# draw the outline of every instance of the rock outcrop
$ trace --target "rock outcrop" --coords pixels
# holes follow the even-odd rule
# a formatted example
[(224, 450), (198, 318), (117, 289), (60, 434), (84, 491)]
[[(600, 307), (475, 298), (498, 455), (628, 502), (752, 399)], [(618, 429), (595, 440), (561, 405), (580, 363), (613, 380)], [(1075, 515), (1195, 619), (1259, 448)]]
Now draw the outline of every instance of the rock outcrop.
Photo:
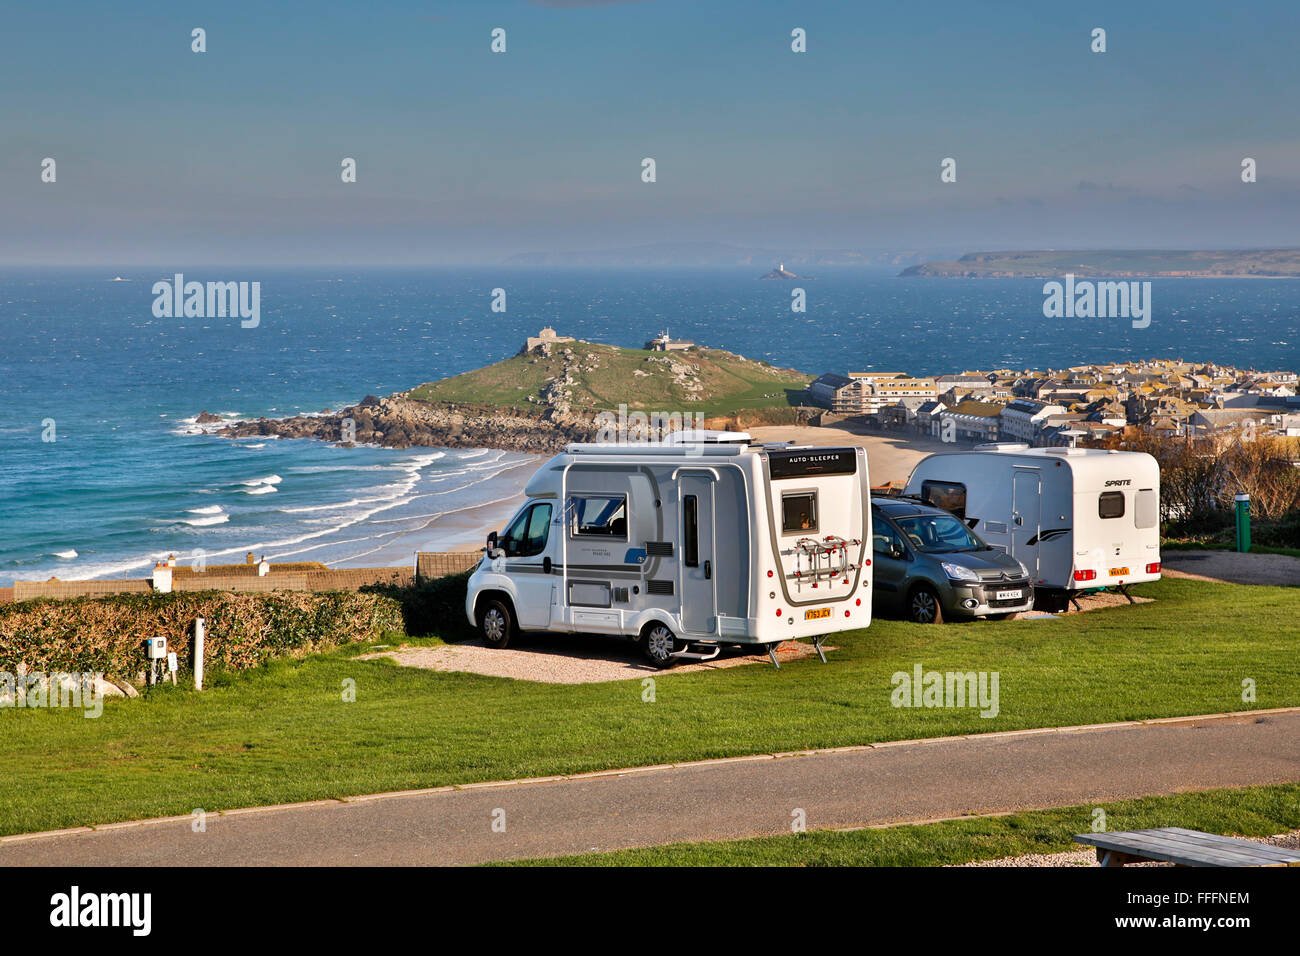
[(593, 418), (572, 414), (562, 402), (560, 407), (518, 410), (454, 403), (434, 403), (412, 400), (405, 392), (382, 398), (367, 396), (358, 404), (328, 414), (240, 421), (219, 430), (218, 434), (239, 438), (256, 437), (309, 438), (345, 444), (375, 444), (399, 449), (424, 446), (492, 448), (544, 454), (555, 454), (571, 442), (592, 441), (597, 430)]

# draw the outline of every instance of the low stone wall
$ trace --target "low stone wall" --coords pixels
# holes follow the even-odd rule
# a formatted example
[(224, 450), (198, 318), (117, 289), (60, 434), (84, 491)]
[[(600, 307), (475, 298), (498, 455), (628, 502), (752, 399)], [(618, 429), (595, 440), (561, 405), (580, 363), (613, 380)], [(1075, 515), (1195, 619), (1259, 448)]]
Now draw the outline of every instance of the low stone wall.
[[(278, 590), (321, 592), (332, 591), (355, 591), (373, 585), (410, 586), (419, 581), (460, 573), (472, 567), (481, 557), (480, 551), (468, 552), (420, 552), (417, 557), (417, 567), (384, 567), (283, 571), (273, 571), (262, 577), (225, 568), (198, 573), (186, 568), (186, 573), (173, 575), (173, 592), (217, 591), (265, 593)], [(153, 590), (150, 579), (119, 579), (115, 580), (15, 582), (12, 591), (12, 600), (19, 601), (43, 597), (61, 598), (102, 597), (125, 593), (148, 593)]]

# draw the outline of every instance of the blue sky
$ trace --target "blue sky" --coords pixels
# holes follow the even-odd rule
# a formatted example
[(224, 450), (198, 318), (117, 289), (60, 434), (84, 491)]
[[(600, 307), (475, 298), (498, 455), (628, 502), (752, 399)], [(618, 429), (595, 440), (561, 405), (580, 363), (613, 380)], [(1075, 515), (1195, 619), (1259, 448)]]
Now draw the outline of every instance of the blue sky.
[[(58, 3), (10, 6), (0, 38), (0, 261), (12, 263), (494, 263), (517, 253), (701, 241), (784, 249), (951, 250), (1026, 247), (1295, 246), (1300, 199), (1299, 60), (1294, 54), (1300, 10), (1294, 3), (870, 3), (684, 2), (317, 3)], [(342, 157), (358, 160), (358, 183), (339, 182)], [(1241, 184), (1240, 161), (1256, 158), (1260, 182)], [(939, 183), (939, 162), (957, 158), (957, 183)], [(57, 159), (58, 183), (40, 183), (40, 161)], [(208, 52), (190, 52), (190, 29), (206, 28)], [(1107, 53), (1089, 52), (1092, 28), (1107, 29)], [(792, 28), (807, 30), (808, 53), (790, 52)], [(507, 53), (488, 50), (493, 27), (507, 30)], [(656, 159), (658, 182), (642, 184), (639, 162)]]

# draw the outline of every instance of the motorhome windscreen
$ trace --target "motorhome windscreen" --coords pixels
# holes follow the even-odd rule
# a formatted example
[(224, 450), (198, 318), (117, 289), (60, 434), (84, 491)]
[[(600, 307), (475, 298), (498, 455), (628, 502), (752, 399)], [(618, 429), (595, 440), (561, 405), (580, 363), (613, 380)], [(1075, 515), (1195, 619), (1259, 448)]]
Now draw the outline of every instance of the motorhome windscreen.
[(817, 449), (819, 450), (776, 451), (768, 452), (770, 475), (773, 480), (802, 477), (836, 475), (852, 475), (856, 473), (857, 455), (853, 449)]
[(501, 540), (500, 545), (508, 557), (524, 557), (539, 554), (545, 549), (552, 510), (551, 503), (538, 503), (520, 514), (507, 530)]
[(625, 496), (601, 495), (574, 495), (569, 497), (567, 511), (570, 534), (575, 537), (603, 537), (625, 539), (627, 534), (627, 504)]
[(948, 511), (960, 518), (965, 518), (966, 488), (964, 484), (945, 481), (923, 481), (921, 492), (921, 499), (932, 506)]
[(805, 532), (815, 532), (817, 528), (817, 500), (816, 491), (782, 494), (782, 531), (787, 534)]

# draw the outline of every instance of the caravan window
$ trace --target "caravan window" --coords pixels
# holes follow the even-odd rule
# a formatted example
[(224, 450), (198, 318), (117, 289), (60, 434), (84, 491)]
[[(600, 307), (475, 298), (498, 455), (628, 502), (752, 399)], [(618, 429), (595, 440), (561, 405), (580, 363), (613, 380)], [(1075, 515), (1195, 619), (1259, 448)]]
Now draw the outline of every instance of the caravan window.
[(1105, 519), (1122, 517), (1125, 512), (1125, 502), (1123, 492), (1112, 491), (1100, 493), (1099, 504), (1098, 509), (1099, 517)]
[(1140, 529), (1152, 528), (1158, 524), (1158, 497), (1155, 489), (1140, 489), (1137, 493), (1135, 505), (1135, 526)]
[(598, 537), (627, 539), (627, 508), (626, 495), (573, 495), (568, 500), (568, 522), (571, 535), (575, 537)]
[(817, 531), (817, 498), (815, 490), (808, 492), (782, 494), (782, 534), (791, 534)]
[(966, 486), (961, 483), (942, 481), (922, 481), (921, 499), (928, 504), (950, 512), (960, 518), (965, 519)]
[(520, 514), (506, 531), (499, 541), (499, 545), (508, 557), (525, 557), (538, 555), (545, 549), (552, 510), (551, 503), (538, 503)]

